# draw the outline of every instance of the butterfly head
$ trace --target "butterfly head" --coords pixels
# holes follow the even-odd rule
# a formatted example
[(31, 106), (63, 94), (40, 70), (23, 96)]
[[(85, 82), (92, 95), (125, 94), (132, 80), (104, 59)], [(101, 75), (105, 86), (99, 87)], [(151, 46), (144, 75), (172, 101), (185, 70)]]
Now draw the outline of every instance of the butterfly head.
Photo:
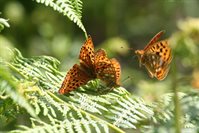
[(135, 53), (138, 57), (139, 63), (140, 68), (143, 63), (143, 60), (144, 50), (136, 50)]

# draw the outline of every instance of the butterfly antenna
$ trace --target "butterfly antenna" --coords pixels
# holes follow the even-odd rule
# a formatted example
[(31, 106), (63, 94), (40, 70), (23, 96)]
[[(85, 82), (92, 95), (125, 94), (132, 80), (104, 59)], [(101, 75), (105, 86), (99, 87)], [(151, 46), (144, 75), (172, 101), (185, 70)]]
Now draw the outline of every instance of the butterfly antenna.
[(160, 31), (164, 33), (167, 31), (164, 29), (162, 30)]
[[(135, 50), (132, 48), (125, 48), (129, 50)], [(122, 45), (121, 48), (124, 48)]]
[(130, 79), (132, 79), (132, 77), (131, 76), (127, 76), (126, 78), (121, 81), (123, 83)]

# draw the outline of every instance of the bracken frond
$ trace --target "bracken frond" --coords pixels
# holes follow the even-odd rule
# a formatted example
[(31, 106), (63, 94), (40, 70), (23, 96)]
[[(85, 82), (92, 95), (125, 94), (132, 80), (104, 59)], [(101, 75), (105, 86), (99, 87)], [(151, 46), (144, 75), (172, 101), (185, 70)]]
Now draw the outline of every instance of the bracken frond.
[(122, 87), (115, 88), (114, 90), (104, 94), (99, 93), (97, 87), (103, 87), (100, 89), (106, 89), (106, 87), (100, 85), (99, 80), (90, 81), (87, 85), (83, 86), (67, 95), (61, 95), (57, 93), (60, 86), (65, 76), (58, 70), (59, 61), (52, 57), (46, 56), (35, 57), (29, 58), (24, 58), (18, 50), (12, 50), (14, 56), (12, 60), (6, 62), (8, 68), (12, 74), (14, 79), (18, 82), (23, 81), (27, 87), (22, 87), (22, 93), (26, 98), (28, 103), (33, 107), (34, 111), (39, 118), (30, 118), (29, 120), (32, 124), (28, 126), (22, 125), (17, 130), (13, 130), (13, 132), (40, 132), (57, 132), (55, 131), (64, 132), (79, 132), (77, 133), (86, 132), (124, 132), (119, 128), (137, 128), (140, 122), (149, 118), (154, 114), (151, 108), (149, 108), (141, 98), (134, 96), (129, 93)]

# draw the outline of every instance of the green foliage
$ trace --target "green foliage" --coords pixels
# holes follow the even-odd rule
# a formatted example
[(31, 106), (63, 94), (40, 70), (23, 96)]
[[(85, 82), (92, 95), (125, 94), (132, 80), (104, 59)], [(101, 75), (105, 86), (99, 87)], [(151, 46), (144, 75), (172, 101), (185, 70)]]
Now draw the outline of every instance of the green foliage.
[[(171, 126), (173, 124), (174, 114), (173, 94), (171, 93), (166, 94), (158, 101), (149, 106), (141, 99), (129, 93), (123, 87), (116, 88), (112, 91), (105, 94), (98, 92), (107, 89), (100, 85), (99, 80), (91, 81), (86, 85), (66, 95), (59, 95), (57, 92), (64, 77), (64, 75), (58, 69), (59, 61), (52, 57), (44, 56), (28, 58), (24, 58), (18, 50), (14, 49), (12, 52), (12, 59), (8, 61), (2, 59), (1, 64), (1, 69), (0, 73), (1, 77), (1, 82), (0, 86), (1, 92), (1, 114), (0, 118), (2, 122), (2, 129), (3, 129), (10, 125), (8, 124), (17, 118), (20, 113), (32, 115), (26, 119), (30, 124), (25, 123), (17, 124), (19, 127), (11, 132), (32, 132), (30, 131), (39, 132), (75, 132), (107, 132), (111, 131), (116, 132), (124, 132), (124, 129), (139, 129), (145, 131), (151, 131), (155, 129), (161, 129), (166, 123)], [(178, 94), (181, 102), (181, 105), (185, 113), (181, 118), (183, 122), (182, 124), (184, 128), (196, 129), (198, 123), (197, 114), (189, 112), (189, 108), (198, 109), (192, 105), (199, 103), (197, 91), (189, 94), (181, 93)], [(11, 111), (6, 115), (7, 110)]]
[[(106, 92), (107, 88), (101, 84), (99, 80), (90, 81), (87, 85), (81, 87), (67, 95), (61, 95), (57, 93), (66, 73), (60, 72), (58, 68), (61, 63), (56, 59), (49, 56), (42, 56), (27, 58), (23, 57), (17, 49), (9, 50), (5, 48), (6, 44), (1, 45), (0, 52), (0, 131), (23, 132), (76, 132), (80, 133), (85, 132), (101, 132), (105, 133), (112, 132), (131, 132), (135, 131), (148, 132), (172, 132), (176, 131), (189, 132), (199, 132), (199, 118), (198, 114), (199, 106), (199, 95), (198, 91), (193, 89), (198, 88), (199, 62), (198, 57), (199, 47), (198, 43), (199, 27), (199, 19), (188, 19), (177, 24), (180, 31), (174, 33), (170, 39), (174, 57), (173, 64), (177, 66), (175, 71), (172, 65), (171, 71), (166, 80), (161, 82), (150, 82), (147, 78), (144, 82), (144, 78), (140, 78), (141, 73), (134, 71), (133, 75), (138, 76), (134, 81), (136, 87), (130, 88), (138, 88), (140, 92), (144, 90), (146, 94), (145, 96), (149, 96), (149, 91), (156, 102), (147, 101), (148, 104), (141, 98), (129, 93), (125, 88), (121, 87), (116, 88), (112, 91)], [(135, 33), (142, 34), (143, 30), (152, 32), (156, 27), (158, 22), (153, 19), (147, 23), (140, 23), (142, 19), (145, 20), (148, 16), (138, 16), (138, 23), (136, 24), (131, 22), (136, 22), (132, 16), (133, 20), (123, 18), (126, 16), (118, 17), (122, 11), (109, 6), (103, 7), (104, 5), (99, 3), (100, 7), (107, 8), (108, 15), (108, 25), (103, 27), (109, 28), (112, 34), (118, 34), (116, 31), (122, 32), (118, 27), (128, 31), (127, 29), (132, 30), (130, 34)], [(37, 2), (52, 8), (66, 16), (80, 27), (86, 35), (87, 34), (81, 20), (82, 16), (82, 2), (79, 0), (34, 0)], [(112, 51), (115, 47), (117, 41), (119, 50), (121, 42), (116, 37), (116, 41), (110, 40), (110, 47), (106, 47)], [(7, 20), (0, 18), (0, 31), (5, 27), (9, 27)], [(115, 23), (115, 28), (113, 24), (117, 19), (110, 20), (112, 12), (113, 16), (117, 16), (120, 27)], [(148, 28), (151, 22), (155, 25), (152, 30)], [(134, 68), (126, 69), (128, 74)], [(132, 28), (124, 27), (129, 24)], [(121, 5), (123, 3), (117, 2), (115, 4)], [(137, 8), (133, 8), (137, 13)], [(96, 27), (95, 31), (100, 30)], [(158, 19), (160, 16), (155, 15)], [(172, 78), (168, 77), (172, 74)], [(172, 88), (172, 92), (168, 89)], [(129, 21), (126, 24), (125, 20)]]
[(184, 118), (183, 122), (186, 124), (184, 124), (185, 128), (196, 129), (199, 131), (199, 126), (198, 128), (199, 122), (199, 116), (198, 112), (199, 108), (199, 96), (198, 92), (193, 90), (194, 91), (192, 91), (186, 95), (185, 95), (181, 101), (182, 107), (182, 109), (185, 115), (184, 114)]
[[(9, 21), (3, 18), (0, 18), (0, 33), (4, 28), (4, 26), (9, 27), (10, 27), (9, 23), (6, 21)], [(0, 12), (0, 14), (1, 14), (1, 13)]]
[[(176, 117), (174, 111), (175, 106), (176, 106), (173, 99), (174, 99), (174, 94), (172, 93), (168, 93), (164, 95), (157, 101), (152, 104), (154, 110), (154, 114), (149, 121), (146, 121), (145, 124), (144, 128), (140, 129), (144, 132), (150, 133), (159, 132), (175, 132), (175, 122), (174, 118)], [(198, 108), (197, 106), (199, 102), (198, 99), (199, 95), (198, 92), (194, 91), (190, 91), (189, 93), (185, 93), (179, 92), (178, 94), (180, 101), (181, 110), (182, 114), (180, 117), (179, 121), (180, 121), (181, 128), (180, 130), (184, 132), (190, 132), (194, 133), (199, 131), (198, 124)]]
[(12, 81), (14, 80), (11, 75), (11, 73), (9, 73), (9, 71), (2, 66), (0, 68), (0, 77), (1, 77), (0, 81), (0, 85), (1, 85), (0, 89), (3, 95), (5, 92), (6, 96), (2, 96), (6, 99), (9, 97), (16, 103), (18, 103), (21, 107), (25, 108), (30, 115), (34, 117), (36, 117), (36, 116), (35, 112), (31, 106), (27, 101), (24, 95), (23, 97), (23, 94), (19, 91), (24, 90), (25, 90), (25, 88), (30, 87), (30, 85), (26, 86), (19, 83), (21, 82), (16, 82)]
[(65, 14), (68, 18), (79, 26), (79, 28), (81, 28), (87, 37), (87, 34), (83, 24), (81, 20), (82, 14), (81, 16), (82, 11), (81, 13), (82, 8), (82, 4), (81, 0), (34, 0), (37, 2), (45, 5), (46, 6), (52, 7), (55, 11), (57, 11), (61, 13), (65, 16)]
[[(47, 132), (52, 131), (64, 131), (71, 132), (75, 131), (80, 132), (106, 132), (111, 131), (124, 132), (119, 128), (136, 128), (141, 121), (148, 119), (153, 115), (153, 111), (141, 99), (130, 94), (123, 87), (116, 88), (112, 91), (106, 94), (99, 94), (98, 89), (105, 89), (99, 84), (98, 80), (90, 82), (84, 87), (72, 92), (66, 96), (57, 94), (57, 92), (64, 77), (64, 75), (58, 71), (58, 67), (59, 61), (52, 57), (46, 56), (28, 58), (24, 58), (19, 51), (15, 49), (13, 51), (13, 59), (5, 63), (9, 70), (10, 71), (2, 71), (2, 72), (14, 75), (5, 81), (12, 81), (22, 87), (13, 86), (16, 90), (3, 86), (0, 88), (5, 90), (2, 96), (6, 96), (14, 101), (21, 107), (24, 107), (27, 112), (36, 118), (29, 117), (27, 121), (30, 121), (31, 125), (27, 126), (22, 124), (18, 130), (14, 130), (13, 132), (32, 131), (36, 132), (39, 131)], [(22, 93), (26, 99), (25, 101), (20, 99)], [(1, 73), (2, 79), (6, 79), (6, 76)], [(35, 117), (34, 112), (39, 117)], [(19, 94), (15, 91), (21, 92)]]

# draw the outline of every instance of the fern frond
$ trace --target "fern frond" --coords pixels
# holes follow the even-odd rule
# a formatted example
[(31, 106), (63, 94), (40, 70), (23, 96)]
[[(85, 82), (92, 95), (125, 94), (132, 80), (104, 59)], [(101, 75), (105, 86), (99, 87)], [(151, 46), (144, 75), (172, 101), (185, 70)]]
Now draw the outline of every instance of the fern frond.
[(185, 115), (184, 116), (184, 127), (187, 128), (194, 128), (198, 130), (199, 130), (199, 113), (198, 115), (199, 107), (199, 96), (198, 91), (194, 91), (191, 87), (190, 90), (192, 90), (192, 91), (184, 96), (181, 101), (182, 107), (182, 109)]
[[(108, 133), (108, 127), (104, 124), (100, 122), (98, 122), (91, 120), (84, 120), (86, 119), (80, 120), (71, 120), (65, 119), (64, 121), (60, 121), (53, 118), (52, 119), (50, 115), (48, 115), (49, 119), (51, 119), (51, 123), (47, 123), (37, 119), (31, 118), (32, 127), (31, 128), (26, 126), (20, 125), (18, 130), (12, 131), (12, 133), (21, 133), (26, 132), (43, 133), (49, 132), (70, 133), (76, 133), (74, 132), (82, 133), (86, 132), (87, 133), (92, 133), (94, 128), (96, 132), (101, 133), (101, 132), (105, 133)], [(97, 127), (98, 129), (97, 131), (96, 129)]]
[(45, 4), (43, 5), (51, 7), (56, 11), (57, 11), (61, 13), (65, 16), (65, 14), (68, 18), (79, 26), (79, 28), (81, 28), (87, 37), (86, 29), (85, 29), (83, 24), (81, 20), (82, 15), (80, 14), (82, 14), (81, 9), (82, 11), (82, 4), (81, 0), (34, 0), (38, 3)]
[(9, 27), (10, 27), (9, 23), (7, 22), (9, 21), (3, 18), (0, 18), (0, 31), (4, 29), (4, 26)]
[[(20, 130), (15, 131), (31, 131), (34, 127), (36, 131), (40, 128), (42, 132), (58, 131), (56, 130), (63, 131), (73, 132), (71, 131), (80, 132), (107, 132), (111, 131), (116, 132), (124, 132), (119, 128), (136, 128), (140, 125), (142, 121), (147, 120), (153, 115), (153, 111), (151, 107), (150, 109), (141, 98), (133, 96), (125, 90), (125, 88), (120, 87), (116, 88), (112, 91), (106, 94), (98, 94), (98, 80), (89, 82), (87, 85), (81, 87), (84, 91), (80, 89), (73, 91), (66, 96), (57, 94), (57, 92), (65, 76), (58, 70), (59, 61), (54, 58), (46, 56), (35, 57), (31, 58), (24, 58), (18, 50), (14, 48), (13, 52), (14, 56), (13, 60), (7, 62), (9, 68), (14, 76), (13, 78), (19, 81), (23, 81), (30, 82), (34, 83), (33, 87), (23, 88), (22, 89), (27, 98), (29, 103), (33, 106), (35, 111), (38, 116), (43, 116), (39, 119), (35, 119), (32, 123), (32, 127), (21, 126)], [(105, 87), (100, 89), (106, 89)], [(77, 122), (77, 125), (73, 124)], [(48, 127), (46, 130), (45, 126)]]
[[(99, 90), (95, 88), (99, 87), (98, 80), (94, 80), (67, 95), (59, 95), (57, 92), (65, 76), (58, 70), (59, 61), (52, 57), (44, 56), (29, 58), (24, 58), (18, 50), (14, 49), (13, 51), (14, 55), (14, 59), (6, 63), (11, 71), (5, 73), (12, 73), (14, 81), (20, 82), (25, 81), (27, 83), (32, 82), (32, 85), (29, 84), (21, 88), (22, 89), (29, 104), (31, 105), (38, 116), (43, 116), (39, 119), (31, 118), (32, 124), (31, 126), (20, 126), (19, 130), (15, 130), (16, 132), (31, 131), (35, 128), (35, 131), (40, 130), (44, 132), (58, 131), (61, 132), (99, 132), (107, 132), (111, 131), (116, 132), (125, 132), (119, 128), (125, 129), (126, 128), (135, 129), (144, 127), (146, 129), (152, 128), (151, 123), (155, 125), (158, 124), (170, 123), (174, 116), (173, 111), (174, 107), (173, 102), (173, 94), (171, 93), (165, 95), (157, 102), (150, 106), (146, 104), (142, 99), (131, 94), (122, 87), (115, 88), (114, 90), (106, 94), (97, 94)], [(198, 94), (194, 93), (186, 96), (184, 93), (179, 93), (179, 97), (182, 105), (186, 104), (192, 107), (191, 103), (197, 104), (198, 100)], [(199, 120), (193, 115), (187, 111), (183, 118), (185, 122), (185, 127), (194, 128)], [(194, 108), (198, 110), (197, 106)]]
[[(1, 95), (1, 99), (2, 97), (2, 96), (6, 94), (7, 98), (9, 98), (10, 96), (11, 99), (22, 107), (26, 109), (26, 110), (31, 116), (35, 117), (38, 115), (36, 115), (34, 110), (25, 97), (20, 91), (26, 89), (27, 86), (24, 86), (24, 84), (20, 84), (20, 83), (15, 81), (14, 83), (12, 76), (6, 68), (1, 63), (0, 65), (0, 91), (2, 92)], [(30, 85), (29, 87), (31, 87)]]
[(70, 0), (72, 5), (73, 5), (74, 9), (77, 13), (77, 14), (81, 20), (82, 17), (82, 10), (81, 12), (82, 8), (82, 4), (83, 4), (81, 0)]
[[(152, 121), (149, 122), (152, 123), (150, 122), (154, 123), (150, 125), (145, 127), (144, 132), (149, 131), (147, 132), (151, 132), (158, 131), (156, 132), (164, 131), (168, 132), (169, 131), (173, 131), (175, 127), (173, 126), (174, 114), (174, 103), (173, 99), (174, 95), (173, 93), (168, 93), (164, 95), (163, 95), (161, 99), (157, 102), (152, 105), (152, 106), (154, 109), (154, 116), (152, 116)], [(181, 112), (183, 112), (182, 117), (181, 115), (180, 120), (182, 127), (182, 132), (187, 132), (187, 131), (195, 133), (196, 132), (199, 130), (199, 117), (198, 113), (199, 109), (199, 100), (199, 96), (197, 91), (191, 91), (186, 93), (178, 92), (181, 108)], [(190, 90), (193, 90), (191, 87)], [(168, 125), (168, 128), (164, 128), (167, 127)]]
[[(157, 114), (153, 116), (152, 119), (154, 123), (165, 123), (171, 120), (174, 116), (173, 112), (174, 108), (173, 99), (173, 93), (168, 93), (164, 95), (163, 95), (161, 99), (157, 102), (153, 103), (154, 113)], [(178, 94), (180, 99), (182, 99), (185, 95), (185, 93), (183, 93), (179, 92)]]

